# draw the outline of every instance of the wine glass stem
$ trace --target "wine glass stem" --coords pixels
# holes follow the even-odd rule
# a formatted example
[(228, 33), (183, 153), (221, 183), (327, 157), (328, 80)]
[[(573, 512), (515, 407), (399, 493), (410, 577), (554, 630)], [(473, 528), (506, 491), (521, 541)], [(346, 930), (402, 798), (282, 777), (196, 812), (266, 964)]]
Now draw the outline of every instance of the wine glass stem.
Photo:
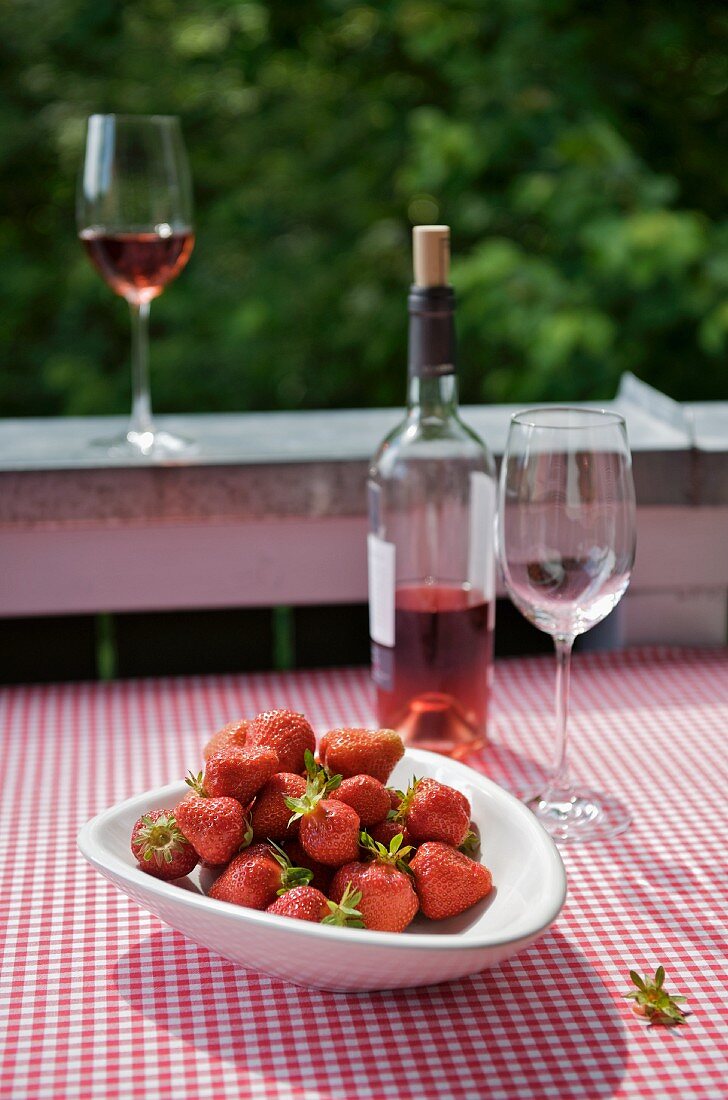
[(139, 302), (129, 301), (131, 322), (132, 394), (132, 407), (129, 431), (140, 434), (154, 431), (151, 406), (149, 378), (148, 351), (148, 325), (150, 306), (148, 301)]
[(554, 640), (557, 666), (555, 707), (556, 725), (556, 739), (553, 771), (549, 784), (549, 790), (562, 792), (568, 791), (571, 785), (568, 752), (568, 723), (570, 676), (571, 657), (574, 640), (574, 636), (556, 636)]

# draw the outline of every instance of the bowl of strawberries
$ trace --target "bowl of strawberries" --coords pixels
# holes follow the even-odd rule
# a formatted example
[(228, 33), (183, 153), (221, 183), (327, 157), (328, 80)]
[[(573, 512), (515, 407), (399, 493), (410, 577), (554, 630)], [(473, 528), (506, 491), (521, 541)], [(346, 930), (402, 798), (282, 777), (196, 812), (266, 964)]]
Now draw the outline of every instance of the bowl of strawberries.
[(301, 985), (338, 991), (381, 990), (449, 981), (497, 964), (538, 939), (556, 919), (566, 897), (566, 875), (557, 847), (529, 810), (514, 797), (468, 766), (429, 752), (406, 748), (394, 730), (335, 729), (318, 739), (305, 716), (284, 708), (232, 723), (215, 733), (203, 749), (204, 767), (186, 779), (134, 797), (101, 813), (83, 827), (77, 843), (86, 859), (134, 901), (194, 941), (238, 963)]

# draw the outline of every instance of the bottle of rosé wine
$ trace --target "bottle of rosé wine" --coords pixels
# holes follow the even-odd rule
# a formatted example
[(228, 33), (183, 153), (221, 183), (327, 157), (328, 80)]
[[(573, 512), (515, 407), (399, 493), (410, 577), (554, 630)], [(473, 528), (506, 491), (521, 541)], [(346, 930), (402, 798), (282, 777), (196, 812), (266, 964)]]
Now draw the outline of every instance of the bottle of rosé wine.
[(398, 730), (407, 744), (461, 758), (485, 742), (492, 671), (495, 583), (494, 527), (496, 507), (495, 464), (482, 440), (460, 419), (456, 370), (455, 295), (449, 283), (450, 227), (433, 225), (414, 228), (414, 281), (409, 294), (409, 373), (407, 407), (403, 421), (382, 441), (370, 468), (368, 558), (371, 652), (379, 725)]

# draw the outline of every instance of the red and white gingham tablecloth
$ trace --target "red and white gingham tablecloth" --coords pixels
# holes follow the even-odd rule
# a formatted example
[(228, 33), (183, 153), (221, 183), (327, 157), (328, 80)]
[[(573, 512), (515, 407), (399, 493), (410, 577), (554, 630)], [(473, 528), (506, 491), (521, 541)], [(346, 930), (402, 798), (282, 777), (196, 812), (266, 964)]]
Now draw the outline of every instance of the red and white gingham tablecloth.
[[(635, 817), (630, 831), (607, 845), (564, 849), (571, 892), (561, 917), (538, 943), (502, 966), (456, 983), (410, 991), (347, 996), (303, 990), (234, 965), (188, 941), (136, 906), (83, 862), (74, 843), (83, 821), (114, 802), (181, 776), (199, 761), (199, 748), (209, 732), (234, 717), (282, 703), (307, 712), (317, 729), (372, 721), (366, 670), (151, 680), (100, 685), (38, 686), (5, 689), (0, 698), (3, 781), (1, 806), (3, 843), (0, 1097), (143, 1097), (331, 1100), (345, 1098), (681, 1097), (728, 1097), (728, 1009), (726, 961), (728, 817), (728, 651), (654, 649), (578, 657), (573, 680), (573, 770), (627, 800)], [(532, 769), (523, 758), (547, 759), (551, 741), (552, 661), (530, 658), (498, 664), (493, 729), (495, 744), (479, 761), (485, 770), (514, 784), (527, 779)], [(653, 971), (662, 962), (670, 988), (688, 994), (689, 1021), (679, 1028), (649, 1027), (628, 1010), (628, 970)]]

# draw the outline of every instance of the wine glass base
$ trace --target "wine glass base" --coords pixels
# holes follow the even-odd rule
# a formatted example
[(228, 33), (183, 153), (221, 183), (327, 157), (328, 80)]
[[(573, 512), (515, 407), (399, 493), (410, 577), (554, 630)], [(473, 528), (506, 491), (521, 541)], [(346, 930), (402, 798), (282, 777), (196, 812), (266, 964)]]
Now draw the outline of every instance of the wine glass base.
[(530, 800), (527, 804), (541, 823), (558, 843), (584, 843), (608, 840), (618, 835), (627, 829), (631, 821), (630, 812), (624, 804), (612, 796), (590, 790), (578, 791), (569, 790), (563, 791), (549, 790)]
[(113, 438), (93, 440), (91, 446), (102, 449), (112, 458), (183, 459), (195, 455), (199, 449), (193, 440), (162, 430), (137, 431), (131, 429)]

